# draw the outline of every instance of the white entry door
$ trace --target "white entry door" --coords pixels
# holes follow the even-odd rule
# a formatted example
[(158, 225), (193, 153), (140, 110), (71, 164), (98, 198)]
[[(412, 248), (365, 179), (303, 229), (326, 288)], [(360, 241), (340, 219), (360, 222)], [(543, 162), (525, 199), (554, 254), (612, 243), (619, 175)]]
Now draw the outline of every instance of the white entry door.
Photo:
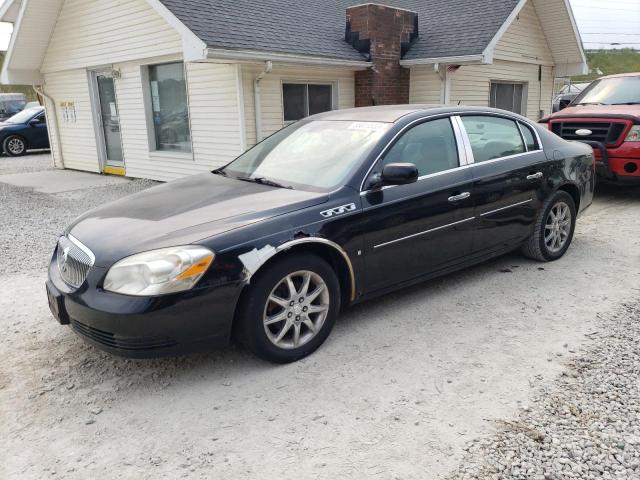
[(94, 71), (91, 76), (93, 95), (93, 100), (94, 117), (96, 121), (96, 127), (98, 135), (98, 147), (103, 167), (107, 167), (124, 168), (124, 158), (122, 144), (119, 112), (114, 79), (110, 72)]

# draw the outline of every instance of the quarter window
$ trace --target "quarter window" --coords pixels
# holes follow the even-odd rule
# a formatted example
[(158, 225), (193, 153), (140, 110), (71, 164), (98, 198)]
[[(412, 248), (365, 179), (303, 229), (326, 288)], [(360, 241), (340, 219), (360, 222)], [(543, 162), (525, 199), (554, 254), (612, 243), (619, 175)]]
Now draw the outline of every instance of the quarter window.
[(539, 150), (538, 144), (532, 131), (530, 127), (522, 123), (519, 123), (526, 146), (528, 151), (532, 151)]
[(417, 125), (404, 134), (391, 148), (385, 156), (383, 161), (382, 166), (392, 163), (413, 163), (417, 168), (420, 176), (427, 175), (456, 168), (459, 164), (457, 145), (449, 117), (430, 121)]
[(308, 116), (332, 110), (333, 104), (333, 90), (332, 85), (328, 84), (292, 83), (283, 83), (283, 102), (284, 118), (285, 122), (291, 122), (299, 120)]
[(524, 114), (526, 111), (525, 104), (526, 106), (526, 91), (525, 84), (521, 83), (499, 82), (491, 82), (490, 97), (489, 106), (491, 107), (505, 110), (520, 114)]
[(186, 83), (183, 62), (148, 66), (149, 89), (151, 108), (153, 132), (153, 138), (155, 150), (168, 151), (191, 152), (192, 151)]
[(505, 118), (485, 116), (461, 116), (462, 120), (471, 144), (475, 163), (486, 161), (511, 155), (520, 154), (526, 152), (524, 143), (516, 122)]

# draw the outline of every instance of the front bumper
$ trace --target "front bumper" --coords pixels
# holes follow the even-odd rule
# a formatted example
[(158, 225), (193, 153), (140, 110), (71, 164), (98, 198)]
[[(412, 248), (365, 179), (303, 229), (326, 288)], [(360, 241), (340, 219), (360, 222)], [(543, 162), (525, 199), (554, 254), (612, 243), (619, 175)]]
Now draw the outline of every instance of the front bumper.
[(77, 291), (72, 291), (59, 275), (56, 261), (51, 261), (47, 286), (51, 297), (58, 299), (56, 307), (61, 308), (61, 312), (57, 312), (62, 323), (68, 323), (75, 333), (91, 344), (110, 353), (131, 358), (149, 358), (178, 355), (195, 351), (226, 346), (229, 342), (236, 305), (242, 289), (241, 284), (228, 284), (159, 297), (133, 297), (105, 291), (97, 287), (106, 273), (104, 269), (94, 267), (83, 285)]
[(625, 142), (616, 148), (606, 147), (602, 142), (583, 142), (592, 146), (594, 150), (596, 162), (596, 171), (599, 176), (612, 181), (616, 181), (622, 183), (640, 183), (640, 142)]

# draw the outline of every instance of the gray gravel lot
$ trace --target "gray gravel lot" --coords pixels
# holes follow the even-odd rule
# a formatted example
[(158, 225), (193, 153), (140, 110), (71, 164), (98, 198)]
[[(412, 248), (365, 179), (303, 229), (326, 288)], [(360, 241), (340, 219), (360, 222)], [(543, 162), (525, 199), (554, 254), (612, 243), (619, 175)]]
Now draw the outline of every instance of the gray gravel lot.
[[(632, 478), (615, 472), (634, 472), (638, 431), (638, 308), (633, 302), (640, 291), (640, 189), (601, 188), (595, 204), (579, 221), (573, 246), (561, 261), (541, 265), (515, 254), (360, 305), (344, 313), (326, 344), (312, 356), (293, 365), (275, 366), (258, 361), (238, 347), (179, 358), (137, 361), (111, 357), (83, 343), (68, 328), (57, 325), (48, 312), (43, 285), (55, 237), (73, 217), (92, 206), (150, 186), (150, 182), (134, 181), (121, 185), (49, 195), (2, 185), (2, 174), (14, 173), (20, 163), (0, 164), (1, 245), (0, 284), (0, 398), (0, 478), (38, 479), (135, 478), (323, 479), (540, 478), (585, 478), (592, 465), (604, 466), (603, 478)], [(48, 168), (46, 155), (27, 163)]]

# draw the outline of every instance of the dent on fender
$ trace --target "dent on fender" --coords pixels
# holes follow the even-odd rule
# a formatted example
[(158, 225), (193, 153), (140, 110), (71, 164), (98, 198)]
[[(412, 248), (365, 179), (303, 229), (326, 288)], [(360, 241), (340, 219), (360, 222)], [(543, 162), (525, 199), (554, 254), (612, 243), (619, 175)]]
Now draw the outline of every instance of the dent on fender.
[(351, 260), (347, 253), (341, 246), (330, 240), (320, 237), (303, 236), (287, 242), (277, 247), (271, 245), (267, 245), (260, 249), (255, 248), (251, 251), (238, 256), (244, 267), (244, 281), (245, 285), (249, 284), (253, 276), (266, 262), (279, 253), (290, 249), (296, 245), (304, 243), (318, 243), (328, 245), (335, 249), (344, 259), (348, 269), (350, 281), (350, 300), (354, 301), (356, 297), (355, 274)]

